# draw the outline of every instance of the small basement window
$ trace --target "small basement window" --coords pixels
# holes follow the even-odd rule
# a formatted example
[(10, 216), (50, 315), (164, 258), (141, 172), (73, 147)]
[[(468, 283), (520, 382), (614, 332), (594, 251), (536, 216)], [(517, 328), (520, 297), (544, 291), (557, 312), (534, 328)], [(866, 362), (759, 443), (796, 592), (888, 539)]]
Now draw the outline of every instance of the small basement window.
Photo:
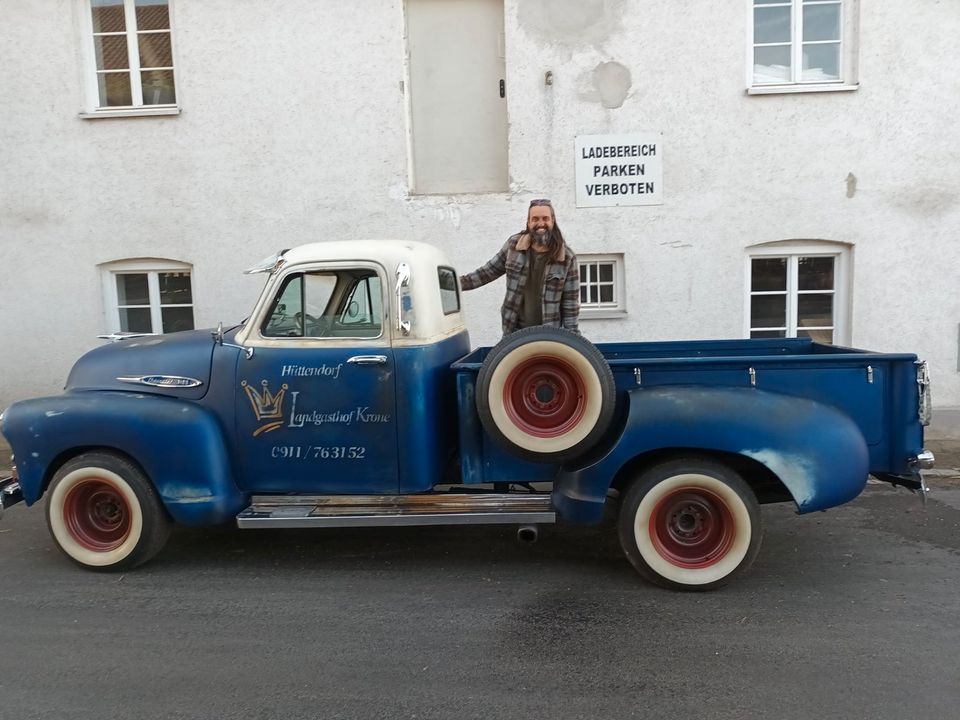
[(103, 266), (103, 287), (107, 332), (168, 333), (194, 329), (194, 304), (191, 266), (183, 263), (149, 259), (113, 262)]
[(624, 260), (622, 254), (606, 254), (604, 255), (578, 255), (580, 279), (581, 316), (587, 318), (622, 317), (626, 313), (624, 280)]

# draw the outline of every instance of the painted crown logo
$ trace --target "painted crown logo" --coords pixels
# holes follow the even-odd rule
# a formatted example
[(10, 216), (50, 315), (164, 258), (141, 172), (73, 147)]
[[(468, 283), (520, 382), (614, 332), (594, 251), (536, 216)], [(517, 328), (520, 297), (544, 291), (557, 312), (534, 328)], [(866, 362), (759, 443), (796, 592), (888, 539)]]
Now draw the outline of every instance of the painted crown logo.
[(277, 429), (283, 425), (282, 419), (283, 415), (282, 405), (288, 385), (283, 383), (279, 392), (274, 395), (269, 391), (267, 379), (261, 381), (262, 391), (258, 391), (244, 380), (240, 382), (246, 393), (258, 422), (266, 420), (272, 421), (254, 431), (254, 436)]

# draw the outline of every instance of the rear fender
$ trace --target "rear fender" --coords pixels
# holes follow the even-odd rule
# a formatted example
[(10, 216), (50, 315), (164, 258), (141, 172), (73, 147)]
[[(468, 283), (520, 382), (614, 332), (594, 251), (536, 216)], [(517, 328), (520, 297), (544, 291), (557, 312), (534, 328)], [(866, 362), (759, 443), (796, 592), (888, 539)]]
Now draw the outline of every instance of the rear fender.
[(749, 457), (767, 467), (787, 488), (801, 514), (836, 506), (855, 498), (864, 488), (868, 473), (868, 449), (863, 434), (851, 419), (836, 408), (810, 400), (748, 388), (689, 386), (663, 386), (629, 390), (629, 412), (620, 437), (605, 457), (586, 468), (562, 468), (554, 488), (554, 503), (563, 518), (593, 523), (600, 520), (607, 492), (615, 476), (635, 457), (664, 448), (687, 448), (692, 456), (699, 451), (716, 451)]
[(139, 464), (153, 483), (169, 513), (177, 522), (188, 525), (202, 525), (229, 520), (245, 506), (245, 497), (238, 489), (232, 475), (222, 431), (216, 419), (209, 411), (193, 402), (145, 394), (113, 392), (78, 392), (14, 403), (4, 414), (2, 431), (12, 446), (25, 501), (29, 506), (40, 499), (51, 476), (65, 459), (89, 448), (112, 449), (126, 455)]

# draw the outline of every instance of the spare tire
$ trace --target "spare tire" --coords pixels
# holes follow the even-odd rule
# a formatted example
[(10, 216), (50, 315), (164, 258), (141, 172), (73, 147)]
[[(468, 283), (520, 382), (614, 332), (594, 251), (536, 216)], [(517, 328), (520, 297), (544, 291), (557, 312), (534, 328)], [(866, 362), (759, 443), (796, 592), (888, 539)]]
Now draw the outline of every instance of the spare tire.
[(476, 394), (478, 411), (484, 428), (493, 439), (513, 454), (526, 459), (541, 462), (558, 462), (572, 459), (584, 454), (597, 443), (610, 424), (615, 407), (615, 384), (609, 365), (598, 349), (579, 334), (560, 328), (538, 326), (520, 330), (507, 336), (488, 353), (479, 371)]

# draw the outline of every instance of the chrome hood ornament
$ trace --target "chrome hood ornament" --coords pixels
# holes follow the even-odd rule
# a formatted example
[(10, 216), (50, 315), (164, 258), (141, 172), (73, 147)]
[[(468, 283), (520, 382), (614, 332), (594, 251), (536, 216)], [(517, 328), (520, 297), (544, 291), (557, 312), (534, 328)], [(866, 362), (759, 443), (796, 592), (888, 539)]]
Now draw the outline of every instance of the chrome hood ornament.
[(279, 251), (273, 255), (266, 258), (248, 269), (244, 270), (244, 274), (254, 274), (266, 272), (273, 274), (283, 266), (286, 262), (283, 256), (290, 249), (288, 248)]

